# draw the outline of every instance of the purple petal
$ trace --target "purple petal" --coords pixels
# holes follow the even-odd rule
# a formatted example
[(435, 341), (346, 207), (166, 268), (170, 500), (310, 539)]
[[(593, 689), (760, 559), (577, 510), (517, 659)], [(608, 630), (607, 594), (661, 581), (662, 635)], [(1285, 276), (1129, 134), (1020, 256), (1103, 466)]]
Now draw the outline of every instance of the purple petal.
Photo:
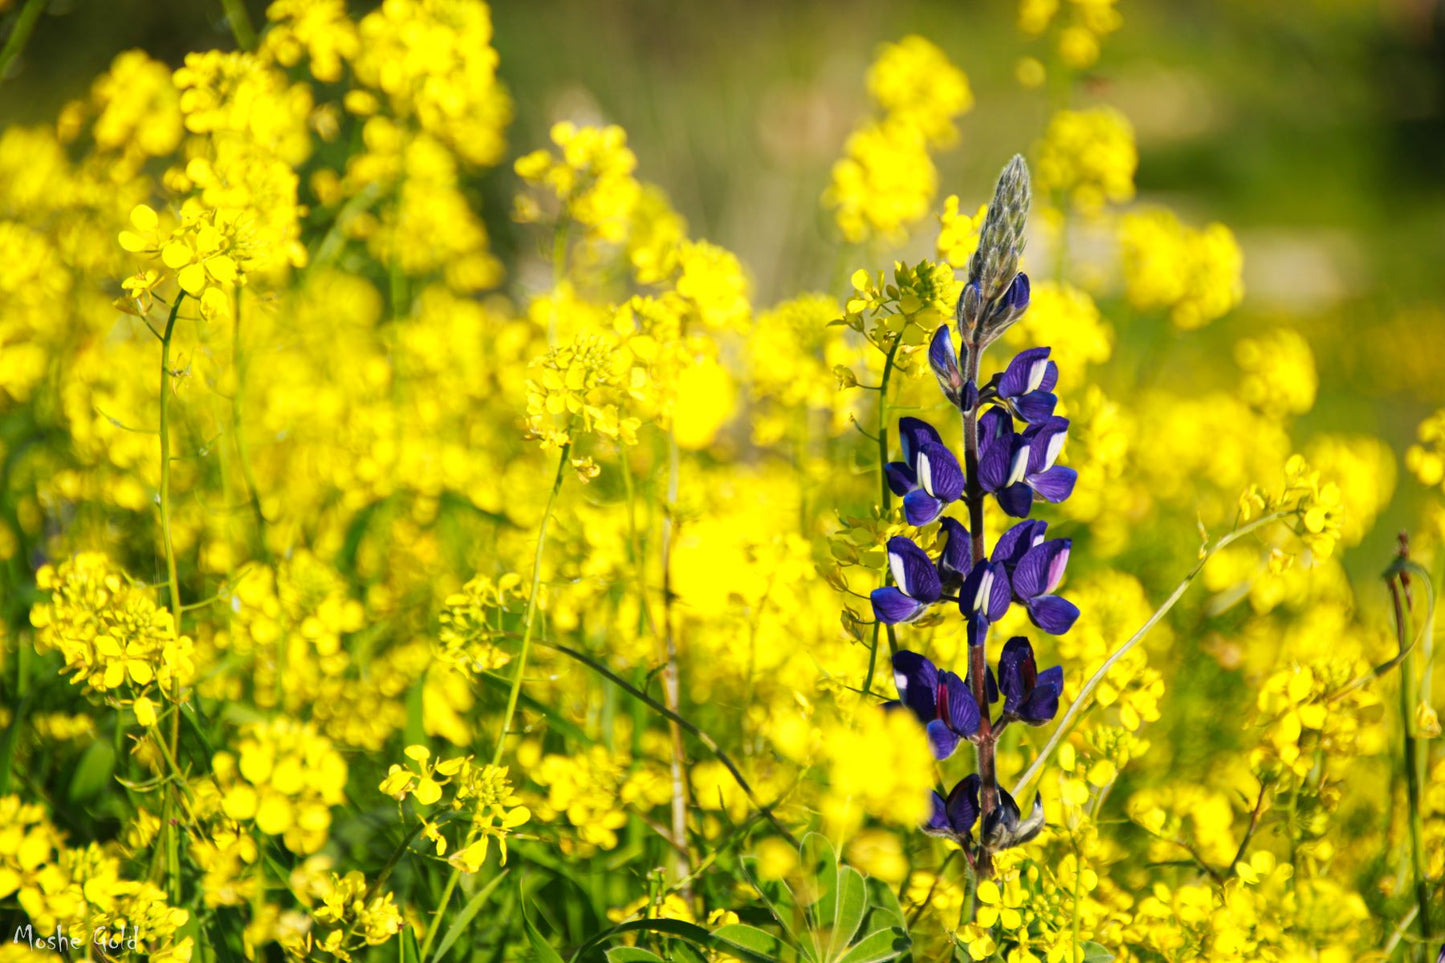
[(1069, 497), (1073, 490), (1077, 479), (1077, 473), (1074, 469), (1064, 466), (1055, 466), (1043, 472), (1027, 476), (1025, 480), (1028, 487), (1050, 503), (1058, 503)]
[(948, 821), (945, 799), (936, 791), (931, 793), (931, 809), (929, 818), (922, 827), (922, 831), (931, 835), (941, 835), (946, 836), (951, 834), (951, 828)]
[(945, 395), (957, 405), (961, 396), (963, 387), (963, 377), (953, 345), (948, 323), (938, 328), (931, 340), (928, 354), (930, 365)]
[(978, 472), (981, 488), (987, 492), (996, 492), (1008, 485), (1008, 477), (1010, 464), (1011, 446), (999, 440), (981, 451)]
[(954, 732), (963, 737), (972, 736), (978, 729), (980, 718), (977, 704), (963, 679), (956, 674), (945, 670), (939, 672), (940, 693), (939, 708), (939, 716)]
[(915, 463), (921, 487), (929, 494), (945, 503), (957, 500), (963, 493), (965, 482), (963, 473), (955, 457), (948, 448), (940, 444), (928, 443), (920, 448)]
[(1013, 405), (1019, 416), (1025, 421), (1032, 424), (1042, 423), (1053, 415), (1058, 400), (1056, 395), (1045, 391), (1031, 391), (1015, 399)]
[(919, 654), (908, 650), (899, 650), (892, 658), (894, 681), (902, 703), (915, 713), (924, 724), (937, 718), (936, 698), (938, 683), (937, 671), (933, 663)]
[(1042, 383), (1049, 364), (1048, 357), (1051, 350), (1047, 347), (1037, 347), (1023, 351), (1012, 359), (1002, 376), (998, 386), (998, 395), (1007, 398), (1016, 398), (1038, 389)]
[(1080, 611), (1073, 603), (1059, 596), (1051, 595), (1044, 595), (1026, 602), (1030, 617), (1034, 624), (1051, 635), (1062, 635), (1069, 631), (1079, 616)]
[(917, 477), (911, 465), (901, 462), (889, 462), (884, 467), (885, 478), (890, 489), (895, 495), (902, 496), (917, 488)]
[(942, 440), (937, 431), (928, 423), (920, 419), (911, 417), (902, 417), (899, 421), (900, 442), (903, 454), (903, 461), (910, 465), (914, 464), (917, 452), (926, 443), (942, 444)]
[(1024, 312), (1029, 305), (1031, 298), (1031, 283), (1026, 273), (1020, 272), (1014, 279), (1005, 294), (1004, 299), (1012, 315), (1016, 317)]
[(1029, 447), (1028, 473), (1033, 474), (1043, 472), (1053, 466), (1067, 437), (1068, 419), (1060, 417), (1050, 417), (1027, 430), (1023, 436), (1028, 439)]
[(981, 780), (977, 773), (973, 773), (961, 780), (950, 793), (945, 805), (946, 820), (956, 834), (965, 835), (970, 833), (979, 816), (979, 795)]
[(990, 586), (990, 594), (986, 614), (990, 622), (995, 622), (1004, 617), (1012, 600), (1012, 592), (1007, 570), (1003, 565), (996, 563), (989, 563), (993, 576)]
[(941, 719), (935, 719), (926, 725), (926, 731), (934, 757), (939, 760), (944, 760), (950, 757), (957, 748), (961, 740), (959, 734), (955, 732)]
[(1048, 523), (1041, 520), (1026, 520), (1011, 527), (1000, 536), (990, 557), (992, 561), (1003, 563), (1007, 568), (1012, 568), (1027, 551), (1042, 542)]
[(1005, 513), (1013, 517), (1020, 518), (1027, 517), (1032, 507), (1034, 490), (1026, 484), (1019, 483), (1007, 486), (996, 492), (998, 503)]
[(1012, 577), (1012, 589), (1019, 599), (1025, 601), (1052, 592), (1058, 585), (1064, 573), (1070, 553), (1071, 539), (1053, 539), (1041, 543), (1028, 550), (1015, 566)]
[(967, 632), (967, 639), (970, 647), (980, 646), (985, 644), (990, 623), (983, 613), (973, 613), (968, 615)]
[[(1053, 669), (1040, 674), (1039, 682), (1018, 707), (1017, 714), (1022, 720), (1032, 725), (1042, 725), (1052, 720), (1057, 713), (1061, 690), (1060, 686), (1051, 681), (1044, 681)], [(1061, 679), (1061, 668), (1059, 670)]]
[(999, 659), (998, 686), (1004, 697), (1004, 710), (1009, 713), (1017, 713), (1022, 702), (1035, 685), (1037, 675), (1036, 664), (1030, 643), (1025, 637), (1017, 636), (1010, 639), (1005, 645)]
[(927, 603), (936, 602), (941, 595), (941, 587), (937, 572), (932, 561), (925, 552), (909, 539), (903, 536), (895, 536), (886, 543), (890, 566), (895, 582), (904, 593), (919, 601)]
[(971, 551), (972, 547), (970, 534), (964, 526), (955, 519), (946, 517), (940, 522), (945, 538), (944, 548), (938, 561), (938, 566), (941, 582), (950, 588), (958, 586), (972, 567)]
[(996, 567), (985, 559), (975, 564), (965, 579), (960, 591), (960, 605), (963, 613), (982, 613), (988, 617), (994, 582), (997, 578), (1000, 566)]
[(910, 525), (919, 526), (925, 525), (937, 519), (945, 507), (945, 503), (920, 488), (906, 494), (903, 499), (905, 517)]
[(980, 456), (1001, 440), (1009, 443), (1006, 447), (1012, 448), (1012, 439), (1015, 433), (1011, 416), (1002, 408), (992, 407), (980, 417), (978, 424), (978, 432), (980, 448)]
[(889, 586), (873, 590), (870, 594), (870, 599), (875, 616), (879, 621), (888, 624), (896, 624), (910, 622), (924, 614), (930, 606), (906, 595), (895, 587)]

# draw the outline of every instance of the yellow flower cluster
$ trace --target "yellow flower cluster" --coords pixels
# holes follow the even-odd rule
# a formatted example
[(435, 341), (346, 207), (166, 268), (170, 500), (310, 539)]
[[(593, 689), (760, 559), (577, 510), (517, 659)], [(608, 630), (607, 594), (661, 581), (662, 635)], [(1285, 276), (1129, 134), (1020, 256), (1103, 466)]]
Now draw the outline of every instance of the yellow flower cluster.
[(331, 808), (344, 802), (348, 764), (313, 726), (284, 717), (265, 723), (253, 723), (244, 729), (235, 752), (219, 751), (212, 759), (213, 772), (223, 794), (223, 810), (228, 817), (242, 823), (253, 823), (258, 831), (273, 836), (281, 836), (287, 848), (301, 856), (317, 852), (326, 843), (331, 825)]
[(1118, 233), (1126, 294), (1132, 305), (1143, 310), (1168, 308), (1173, 325), (1185, 331), (1200, 328), (1230, 311), (1243, 299), (1242, 252), (1228, 226), (1215, 222), (1199, 230), (1183, 224), (1172, 211), (1164, 208), (1148, 208), (1126, 214), (1119, 220)]
[[(1118, 29), (1122, 24), (1122, 17), (1115, 8), (1116, 0), (1068, 0), (1067, 5), (1071, 13), (1066, 23), (1062, 23), (1057, 31), (1056, 44), (1059, 57), (1068, 66), (1081, 71), (1092, 66), (1098, 61), (1102, 38)], [(1019, 0), (1018, 25), (1021, 32), (1029, 36), (1038, 36), (1046, 32), (1054, 22), (1061, 5), (1059, 0)]]
[(64, 671), (73, 673), (71, 681), (115, 704), (130, 704), (142, 726), (154, 725), (157, 718), (153, 695), (172, 700), (178, 687), (191, 685), (196, 673), (191, 638), (177, 635), (172, 613), (156, 606), (149, 591), (138, 588), (101, 553), (82, 553), (56, 566), (43, 566), (36, 575), (37, 587), (52, 593), (49, 601), (32, 607), (31, 622), (39, 631), (35, 642), (41, 651), (58, 651), (65, 661)]
[(112, 933), (124, 923), (150, 958), (165, 963), (190, 963), (195, 943), (190, 935), (177, 940), (177, 933), (191, 918), (186, 910), (169, 905), (164, 891), (154, 884), (124, 878), (118, 856), (95, 842), (81, 848), (69, 848), (40, 805), (23, 803), (17, 795), (0, 796), (0, 900), (16, 902), (39, 934), (54, 933), (58, 927), (87, 946), (97, 927)]
[(1275, 417), (1306, 412), (1313, 407), (1317, 386), (1313, 354), (1303, 336), (1291, 329), (1280, 328), (1254, 337), (1242, 339), (1235, 345), (1235, 358), (1243, 373), (1240, 388), (1240, 396), (1252, 405)]
[(830, 787), (821, 805), (823, 819), (831, 838), (840, 839), (853, 835), (870, 816), (904, 828), (922, 824), (929, 814), (929, 792), (933, 787), (933, 756), (923, 732), (906, 712), (884, 712), (870, 706), (859, 708), (851, 724), (843, 722), (826, 729), (822, 737)]
[(332, 873), (330, 886), (313, 912), (313, 918), (325, 932), (318, 940), (314, 933), (308, 933), (305, 947), (307, 959), (315, 952), (323, 952), (340, 961), (349, 961), (355, 951), (364, 946), (381, 946), (403, 930), (405, 922), (391, 892), (375, 893), (361, 872), (353, 870), (342, 876)]
[(445, 607), (439, 617), (440, 623), (436, 653), (438, 659), (465, 672), (473, 674), (502, 668), (511, 660), (510, 654), (499, 648), (496, 643), (504, 634), (501, 621), (509, 602), (520, 594), (522, 582), (520, 575), (509, 573), (495, 580), (482, 575), (476, 576), (465, 584), (460, 592), (448, 596), (444, 601)]
[(966, 77), (930, 40), (914, 35), (881, 47), (868, 74), (868, 89), (878, 112), (848, 136), (844, 156), (834, 164), (830, 184), (823, 196), (824, 205), (835, 209), (835, 220), (845, 240), (858, 244), (876, 237), (891, 243), (901, 240), (909, 227), (925, 217), (936, 190), (937, 172), (929, 151), (953, 146), (958, 136), (955, 119), (972, 107), (973, 97)]
[(1445, 480), (1445, 409), (1441, 409), (1424, 419), (1417, 428), (1417, 442), (1408, 448), (1405, 455), (1405, 465), (1421, 484), (1431, 487), (1441, 485)]
[(637, 158), (626, 145), (626, 132), (614, 125), (602, 128), (580, 127), (567, 121), (552, 126), (551, 138), (561, 154), (557, 157), (545, 150), (534, 151), (517, 160), (515, 170), (524, 181), (547, 189), (558, 210), (544, 213), (539, 201), (530, 195), (518, 194), (515, 217), (525, 223), (546, 219), (579, 226), (589, 239), (616, 243), (624, 240), (635, 205), (639, 203), (641, 188), (633, 176)]
[(616, 345), (600, 337), (582, 337), (565, 346), (554, 348), (531, 365), (539, 374), (527, 383), (527, 425), (529, 437), (540, 441), (544, 448), (560, 448), (571, 443), (583, 434), (595, 433), (625, 445), (636, 445), (640, 419), (623, 415), (633, 375), (627, 353), (617, 351)]
[(563, 851), (581, 857), (596, 851), (614, 849), (619, 843), (617, 832), (627, 824), (626, 804), (637, 802), (645, 811), (672, 798), (670, 783), (655, 764), (640, 759), (636, 766), (624, 755), (611, 753), (599, 744), (567, 755), (544, 755), (531, 771), (531, 778), (547, 790), (530, 808), (542, 822), (553, 823), (565, 816), (575, 837), (565, 836), (558, 839)]
[(1057, 195), (1086, 215), (1095, 216), (1102, 213), (1107, 203), (1122, 203), (1134, 197), (1134, 175), (1139, 162), (1132, 126), (1124, 115), (1112, 107), (1103, 106), (1080, 110), (1063, 110), (1053, 115), (1037, 149), (1037, 157), (1032, 173), (1035, 192), (1042, 196)]
[[(486, 859), (492, 838), (497, 840), (501, 864), (505, 865), (507, 857), (507, 836), (515, 828), (528, 822), (532, 815), (512, 789), (507, 767), (475, 764), (470, 756), (430, 761), (431, 753), (425, 746), (413, 745), (404, 751), (414, 768), (393, 764), (379, 786), (380, 791), (400, 801), (410, 796), (423, 806), (433, 806), (443, 798), (443, 786), (452, 784), (454, 788), (449, 806), (452, 811), (469, 810), (471, 815), (461, 848), (449, 857), (451, 864), (466, 873), (477, 873)], [(438, 825), (423, 818), (423, 835), (433, 842), (438, 857), (446, 855), (450, 844)]]

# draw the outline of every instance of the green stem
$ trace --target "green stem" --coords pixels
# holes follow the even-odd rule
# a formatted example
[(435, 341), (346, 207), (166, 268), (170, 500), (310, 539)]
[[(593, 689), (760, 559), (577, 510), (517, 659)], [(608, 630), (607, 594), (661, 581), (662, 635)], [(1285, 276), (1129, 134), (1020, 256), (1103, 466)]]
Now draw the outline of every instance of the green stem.
[(266, 536), (266, 521), (262, 508), (255, 476), (250, 460), (242, 425), (243, 394), (247, 368), (241, 345), (241, 296), (239, 287), (235, 295), (233, 318), (233, 346), (232, 363), (235, 382), (231, 406), (232, 430), (252, 513), (255, 519), (259, 558), (263, 561), (269, 561), (270, 556)]
[(1014, 798), (1023, 798), (1025, 790), (1029, 787), (1060, 742), (1067, 736), (1077, 715), (1085, 708), (1088, 698), (1118, 661), (1153, 629), (1174, 606), (1197, 577), (1213, 555), (1242, 537), (1268, 524), (1278, 521), (1292, 513), (1285, 511), (1276, 511), (1254, 520), (1222, 537), (1203, 553), (1196, 564), (1177, 586), (1171, 594), (1136, 633), (1114, 651), (1082, 688), (1042, 751), (1015, 785), (1012, 791)]
[(798, 841), (777, 818), (770, 807), (761, 802), (746, 779), (732, 760), (709, 734), (679, 714), (672, 711), (614, 673), (601, 663), (592, 657), (563, 645), (539, 639), (540, 644), (559, 652), (585, 665), (635, 698), (692, 734), (724, 765), (758, 812), (767, 818), (790, 845), (797, 847)]
[[(1414, 660), (1406, 659), (1401, 666), (1400, 706), (1403, 735), (1403, 747), (1409, 814), (1409, 827), (1419, 925), (1422, 939), (1428, 943), (1431, 938), (1429, 911), (1428, 881), (1423, 844), (1423, 816), (1421, 794), (1421, 765), (1423, 758), (1413, 731), (1413, 707), (1417, 698)], [(1407, 627), (1400, 575), (1394, 575), (1388, 582), (1391, 595), (1399, 648), (1403, 653), (1407, 646)], [(1407, 550), (1402, 537), (1400, 553), (1403, 559)]]
[(221, 4), (234, 37), (239, 47), (245, 51), (253, 51), (257, 44), (257, 36), (251, 22), (247, 11), (242, 0), (221, 0)]
[(421, 946), (418, 957), (423, 963), (428, 960), (436, 935), (440, 930), (443, 916), (462, 873), (454, 866), (446, 883), (438, 904), (438, 909), (427, 930), (426, 936)]
[(558, 494), (562, 486), (568, 464), (571, 441), (561, 447), (554, 480), (540, 524), (534, 559), (531, 587), (524, 616), (522, 641), (501, 727), (496, 743), (492, 764), (499, 765), (502, 757), (507, 736), (519, 697), (534, 627), (541, 576), (541, 568), (547, 530)]
[(23, 50), (31, 35), (38, 20), (46, 5), (46, 0), (28, 0), (17, 16), (13, 29), (0, 52), (0, 83), (3, 83), (10, 66)]
[[(169, 405), (171, 390), (170, 352), (175, 325), (186, 292), (179, 291), (171, 307), (162, 339), (159, 428), (160, 440), (161, 476), (160, 509), (170, 603), (176, 636), (181, 634), (183, 613), (171, 525), (171, 459)], [(169, 742), (170, 756), (175, 759), (179, 753), (180, 695), (179, 675), (172, 673), (171, 699), (173, 706)], [(167, 795), (166, 807), (167, 846), (172, 869), (178, 866), (179, 856), (178, 828), (174, 819), (170, 818), (171, 797)], [(168, 881), (173, 902), (179, 902), (179, 875), (172, 873)]]

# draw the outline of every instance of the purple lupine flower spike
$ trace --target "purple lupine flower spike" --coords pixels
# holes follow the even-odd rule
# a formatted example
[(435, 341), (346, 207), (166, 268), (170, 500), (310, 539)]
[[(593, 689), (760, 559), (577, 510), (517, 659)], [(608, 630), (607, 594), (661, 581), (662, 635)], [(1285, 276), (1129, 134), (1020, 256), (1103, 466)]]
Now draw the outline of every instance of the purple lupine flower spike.
[(1013, 637), (1005, 645), (1000, 656), (998, 670), (998, 686), (1004, 698), (1004, 711), (1006, 716), (1034, 725), (1042, 725), (1052, 720), (1057, 713), (1063, 682), (1062, 667), (1057, 666), (1038, 672), (1031, 644), (1023, 637)]
[(1031, 284), (1027, 275), (1021, 272), (1016, 275), (1003, 295), (998, 298), (992, 307), (988, 324), (991, 332), (995, 337), (1012, 324), (1028, 309), (1031, 296)]
[(997, 393), (1022, 420), (1035, 425), (1052, 416), (1057, 403), (1057, 396), (1052, 393), (1058, 378), (1057, 364), (1048, 358), (1050, 347), (1028, 349), (1015, 357), (1010, 363), (997, 384)]
[(1071, 539), (1055, 539), (1042, 542), (1029, 549), (1014, 567), (1011, 578), (1013, 593), (1025, 606), (1034, 625), (1053, 635), (1062, 635), (1070, 629), (1080, 614), (1079, 609), (1071, 602), (1053, 593), (1061, 581), (1066, 568), (1071, 548)]
[(956, 785), (946, 799), (936, 792), (932, 792), (932, 810), (928, 821), (923, 827), (924, 833), (949, 838), (961, 844), (971, 840), (972, 830), (978, 819), (980, 808), (979, 803), (980, 777), (975, 773), (967, 776)]
[(900, 697), (898, 701), (885, 703), (885, 708), (907, 707), (924, 724), (935, 759), (943, 760), (951, 756), (961, 741), (974, 735), (980, 723), (979, 711), (963, 680), (953, 672), (937, 669), (932, 662), (917, 653), (903, 650), (893, 656), (894, 678)]
[(938, 572), (929, 556), (907, 537), (895, 536), (888, 541), (887, 550), (890, 565), (896, 585), (875, 589), (870, 595), (875, 617), (886, 624), (911, 622), (922, 616), (930, 606), (941, 598), (942, 590)]
[(941, 582), (945, 592), (956, 591), (972, 568), (972, 547), (970, 534), (966, 528), (955, 519), (946, 517), (939, 522), (945, 539), (944, 547), (937, 564)]
[(1078, 473), (1073, 469), (1054, 464), (1064, 444), (1069, 424), (1068, 420), (1060, 417), (1051, 417), (1027, 430), (1024, 436), (1029, 438), (1029, 457), (1027, 471), (1022, 481), (1041, 497), (1052, 503), (1063, 501), (1072, 493)]
[(983, 644), (989, 625), (1001, 619), (1007, 611), (1012, 597), (1007, 570), (1002, 564), (986, 560), (981, 560), (976, 563), (961, 587), (959, 598), (961, 611), (968, 619), (968, 641), (971, 646)]

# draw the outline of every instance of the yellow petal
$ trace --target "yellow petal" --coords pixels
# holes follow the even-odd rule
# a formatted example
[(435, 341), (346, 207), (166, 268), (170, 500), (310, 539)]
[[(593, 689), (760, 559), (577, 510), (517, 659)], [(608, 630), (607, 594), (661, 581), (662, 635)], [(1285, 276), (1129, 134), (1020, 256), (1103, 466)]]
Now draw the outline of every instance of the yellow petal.
[(193, 253), (189, 245), (176, 241), (170, 241), (161, 247), (161, 255), (163, 263), (172, 270), (178, 269), (190, 263), (193, 258)]
[(440, 799), (442, 792), (440, 785), (430, 778), (424, 777), (418, 783), (414, 792), (415, 800), (424, 805), (432, 805)]
[(119, 245), (125, 250), (134, 253), (143, 251), (148, 249), (149, 245), (147, 239), (131, 231), (121, 231), (118, 236)]
[(194, 296), (199, 294), (205, 286), (206, 276), (204, 268), (199, 264), (189, 264), (180, 271), (177, 279), (180, 286), (186, 293)]
[(208, 259), (205, 263), (206, 269), (212, 277), (221, 282), (227, 284), (234, 283), (238, 274), (238, 268), (236, 262), (230, 257), (226, 255), (218, 255)]
[(157, 715), (155, 707), (151, 700), (147, 697), (136, 698), (133, 708), (139, 724), (146, 727), (154, 726), (157, 721)]
[(134, 682), (143, 686), (149, 684), (154, 677), (154, 671), (148, 662), (138, 659), (128, 659), (125, 664), (129, 675)]
[(139, 231), (148, 232), (156, 230), (158, 226), (158, 216), (152, 208), (144, 204), (135, 206), (130, 215), (131, 224)]

